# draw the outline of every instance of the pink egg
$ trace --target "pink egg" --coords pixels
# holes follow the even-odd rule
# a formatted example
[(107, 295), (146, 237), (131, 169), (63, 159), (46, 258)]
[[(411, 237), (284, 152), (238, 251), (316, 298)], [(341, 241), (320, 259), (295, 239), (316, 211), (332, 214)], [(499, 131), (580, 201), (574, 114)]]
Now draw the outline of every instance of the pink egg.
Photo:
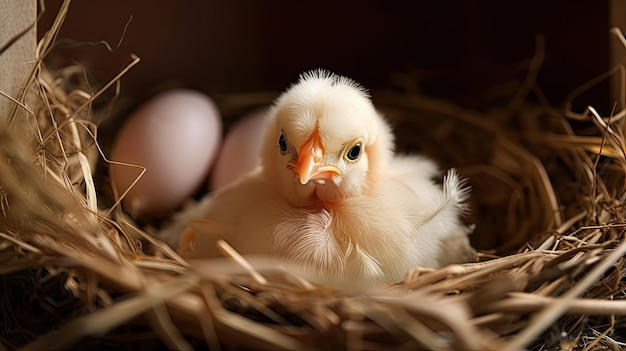
[(260, 163), (262, 145), (264, 136), (265, 122), (267, 118), (268, 109), (261, 109), (253, 112), (243, 117), (232, 126), (226, 136), (214, 168), (210, 183), (210, 189), (216, 190), (228, 184), (257, 167)]
[(111, 154), (111, 160), (144, 167), (146, 171), (136, 184), (132, 184), (142, 172), (140, 168), (127, 165), (111, 164), (111, 178), (120, 196), (132, 186), (122, 201), (123, 209), (135, 218), (151, 218), (168, 215), (197, 191), (205, 182), (221, 141), (222, 126), (220, 114), (213, 101), (203, 93), (190, 90), (173, 90), (156, 96), (141, 106), (131, 114), (117, 136)]

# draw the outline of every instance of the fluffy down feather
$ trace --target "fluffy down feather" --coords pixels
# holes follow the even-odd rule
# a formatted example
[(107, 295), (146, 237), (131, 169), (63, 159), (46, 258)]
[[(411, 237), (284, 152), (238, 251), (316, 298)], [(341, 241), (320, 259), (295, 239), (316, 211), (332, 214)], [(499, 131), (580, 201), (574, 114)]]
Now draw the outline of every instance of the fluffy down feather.
[(462, 223), (461, 216), (466, 212), (469, 189), (454, 170), (448, 170), (441, 186), (435, 180), (440, 174), (436, 165), (424, 156), (394, 155), (392, 129), (373, 106), (365, 90), (351, 80), (321, 70), (304, 73), (298, 82), (279, 97), (272, 108), (267, 126), (261, 166), (241, 179), (205, 198), (195, 206), (180, 213), (160, 235), (190, 258), (220, 256), (214, 245), (217, 238), (222, 238), (244, 255), (269, 255), (297, 264), (307, 270), (314, 279), (337, 282), (356, 279), (375, 284), (387, 284), (400, 281), (412, 267), (437, 268), (448, 264), (467, 262), (473, 258), (475, 251), (471, 248), (468, 238), (471, 228)]

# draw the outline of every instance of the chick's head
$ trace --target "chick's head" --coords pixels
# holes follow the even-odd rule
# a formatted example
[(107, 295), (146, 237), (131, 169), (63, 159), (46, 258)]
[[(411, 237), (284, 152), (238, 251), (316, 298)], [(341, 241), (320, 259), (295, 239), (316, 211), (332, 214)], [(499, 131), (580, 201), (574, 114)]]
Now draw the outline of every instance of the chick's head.
[(350, 79), (319, 70), (302, 74), (299, 81), (279, 97), (274, 104), (268, 124), (262, 162), (265, 175), (291, 205), (298, 207), (314, 205), (318, 202), (328, 202), (337, 201), (369, 191), (374, 186), (392, 156), (393, 138), (390, 128), (375, 108), (365, 90)]

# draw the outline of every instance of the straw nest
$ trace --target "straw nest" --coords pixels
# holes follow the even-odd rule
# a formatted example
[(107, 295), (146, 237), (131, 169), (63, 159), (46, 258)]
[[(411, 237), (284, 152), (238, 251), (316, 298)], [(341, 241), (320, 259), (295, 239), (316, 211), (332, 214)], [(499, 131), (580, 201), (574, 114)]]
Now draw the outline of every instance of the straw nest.
[[(118, 81), (124, 72), (93, 93), (83, 79), (83, 69), (75, 67), (49, 72), (40, 60), (25, 89), (35, 94), (35, 102), (28, 105), (21, 94), (0, 130), (0, 259), (2, 312), (0, 348), (43, 350), (72, 347), (93, 348), (145, 348), (166, 347), (180, 349), (418, 349), (619, 349), (624, 345), (624, 252), (626, 147), (624, 109), (608, 117), (598, 115), (591, 106), (580, 114), (537, 104), (514, 104), (496, 113), (480, 114), (450, 104), (406, 93), (374, 92), (374, 101), (394, 124), (401, 150), (418, 150), (437, 158), (443, 166), (457, 166), (473, 185), (472, 221), (478, 224), (473, 240), (482, 252), (477, 262), (431, 270), (414, 268), (402, 282), (374, 293), (314, 285), (288, 270), (265, 262), (249, 263), (233, 252), (228, 260), (193, 267), (128, 219), (117, 203), (104, 207), (97, 196), (110, 185), (93, 181), (96, 163), (109, 164), (97, 141), (94, 100)], [(217, 97), (225, 119), (271, 101), (275, 93)], [(45, 53), (54, 37), (56, 27), (40, 42), (39, 53)], [(532, 82), (520, 87), (522, 98), (532, 87)], [(139, 60), (134, 57), (127, 70)]]

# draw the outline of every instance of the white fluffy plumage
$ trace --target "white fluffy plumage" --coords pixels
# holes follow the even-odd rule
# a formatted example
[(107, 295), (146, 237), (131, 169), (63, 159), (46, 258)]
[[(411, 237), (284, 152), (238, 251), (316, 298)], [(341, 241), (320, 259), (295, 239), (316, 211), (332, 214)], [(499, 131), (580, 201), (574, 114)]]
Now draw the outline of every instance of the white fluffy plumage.
[(273, 105), (267, 125), (261, 167), (235, 182), (209, 195), (195, 206), (178, 215), (161, 235), (187, 257), (219, 257), (214, 240), (223, 238), (243, 255), (267, 255), (284, 259), (307, 269), (313, 277), (338, 282), (355, 279), (378, 284), (388, 284), (402, 280), (410, 269), (417, 267), (439, 268), (448, 264), (466, 262), (472, 259), (475, 252), (470, 246), (468, 238), (471, 228), (462, 223), (461, 216), (466, 212), (469, 189), (454, 169), (444, 175), (442, 186), (434, 180), (440, 176), (437, 166), (424, 156), (395, 155), (391, 128), (374, 107), (365, 90), (351, 80), (322, 70), (302, 74), (299, 81), (279, 97)]

